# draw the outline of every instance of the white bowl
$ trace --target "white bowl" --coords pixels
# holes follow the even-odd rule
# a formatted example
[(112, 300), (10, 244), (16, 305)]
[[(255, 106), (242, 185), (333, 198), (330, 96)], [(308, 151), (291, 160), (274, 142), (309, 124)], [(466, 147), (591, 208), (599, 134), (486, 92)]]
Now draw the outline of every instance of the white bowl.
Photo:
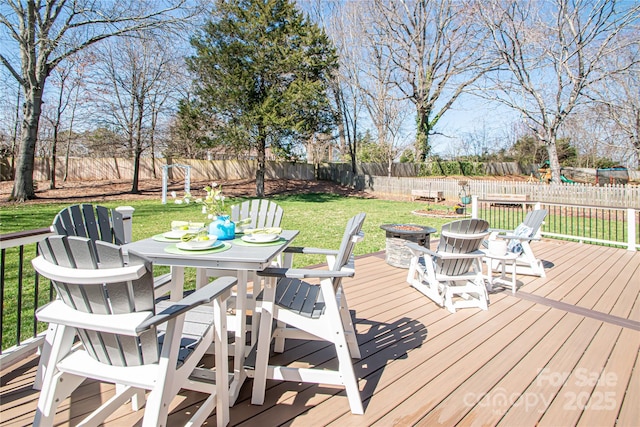
[(254, 233), (250, 235), (252, 239), (253, 240), (257, 242), (268, 242), (276, 240), (279, 236), (278, 234), (264, 233)]
[(187, 242), (182, 242), (184, 245), (192, 249), (199, 249), (208, 248), (212, 246), (216, 243), (218, 237), (214, 236), (207, 236), (210, 238), (207, 240), (198, 240), (194, 239)]

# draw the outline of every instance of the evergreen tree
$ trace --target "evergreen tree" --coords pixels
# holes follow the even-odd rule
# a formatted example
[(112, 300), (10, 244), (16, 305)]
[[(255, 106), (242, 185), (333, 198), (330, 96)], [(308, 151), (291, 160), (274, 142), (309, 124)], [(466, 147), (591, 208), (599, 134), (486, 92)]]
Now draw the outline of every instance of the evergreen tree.
[(255, 149), (257, 153), (256, 193), (258, 197), (264, 197), (265, 148), (270, 145), (277, 152), (291, 152), (291, 147), (301, 143), (313, 133), (326, 131), (333, 122), (326, 94), (330, 74), (337, 68), (337, 58), (333, 47), (323, 30), (303, 17), (291, 0), (218, 0), (213, 17), (191, 41), (197, 53), (188, 60), (189, 67), (197, 75), (196, 90), (202, 110), (208, 112), (212, 118), (211, 144), (225, 144), (229, 150), (242, 150)]

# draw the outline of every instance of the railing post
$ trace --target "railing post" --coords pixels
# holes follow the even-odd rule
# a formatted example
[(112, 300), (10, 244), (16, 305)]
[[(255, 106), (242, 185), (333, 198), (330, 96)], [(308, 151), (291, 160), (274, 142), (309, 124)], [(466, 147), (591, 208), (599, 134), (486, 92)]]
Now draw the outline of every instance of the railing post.
[(472, 202), (471, 207), (472, 205), (471, 214), (472, 219), (477, 219), (478, 217), (478, 195), (472, 195)]
[(118, 206), (115, 210), (123, 215), (123, 223), (125, 243), (132, 242), (132, 218), (135, 208), (128, 206)]
[(626, 217), (627, 221), (627, 239), (628, 245), (627, 249), (631, 251), (636, 251), (636, 232), (635, 209), (631, 208), (628, 208)]

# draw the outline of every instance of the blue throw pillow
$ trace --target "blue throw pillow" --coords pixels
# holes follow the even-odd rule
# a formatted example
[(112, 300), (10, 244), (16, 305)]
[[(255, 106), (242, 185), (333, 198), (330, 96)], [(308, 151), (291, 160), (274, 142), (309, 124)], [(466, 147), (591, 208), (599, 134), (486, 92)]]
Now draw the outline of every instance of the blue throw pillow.
[[(533, 230), (532, 228), (523, 224), (521, 224), (514, 230), (513, 234), (514, 236), (526, 238), (530, 237)], [(520, 254), (523, 250), (520, 240), (516, 239), (510, 239), (507, 246), (507, 250), (513, 253)]]

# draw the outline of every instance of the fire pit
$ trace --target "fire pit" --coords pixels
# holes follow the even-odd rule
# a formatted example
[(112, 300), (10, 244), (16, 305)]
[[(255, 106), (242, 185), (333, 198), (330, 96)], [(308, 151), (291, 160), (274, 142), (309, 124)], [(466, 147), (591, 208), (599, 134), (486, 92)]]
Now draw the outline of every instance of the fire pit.
[(406, 241), (415, 242), (424, 247), (429, 248), (430, 242), (430, 234), (434, 233), (438, 230), (432, 227), (413, 224), (384, 224), (379, 227), (386, 231), (386, 262), (390, 265), (401, 268), (409, 268), (412, 253), (405, 245)]

